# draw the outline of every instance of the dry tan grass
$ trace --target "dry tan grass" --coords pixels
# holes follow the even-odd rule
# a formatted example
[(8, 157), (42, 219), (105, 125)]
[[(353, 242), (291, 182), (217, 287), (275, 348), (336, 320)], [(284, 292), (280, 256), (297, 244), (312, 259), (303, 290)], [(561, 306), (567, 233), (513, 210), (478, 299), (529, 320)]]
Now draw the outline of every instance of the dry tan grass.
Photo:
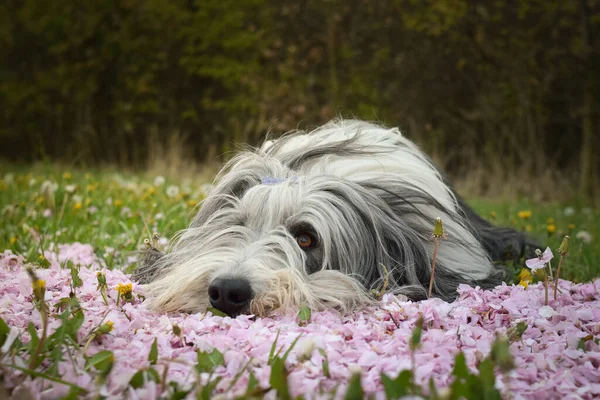
[[(526, 198), (534, 202), (562, 202), (571, 200), (578, 196), (578, 175), (575, 169), (562, 170), (556, 167), (554, 162), (540, 152), (532, 154), (516, 147), (508, 154), (498, 152), (478, 153), (473, 149), (463, 149), (460, 153), (447, 154), (438, 149), (432, 151), (434, 162), (440, 169), (447, 172), (456, 191), (466, 198), (485, 198), (503, 201), (513, 201)], [(160, 175), (173, 179), (198, 184), (212, 182), (224, 160), (234, 154), (236, 146), (231, 146), (232, 152), (225, 154), (220, 162), (214, 149), (207, 149), (206, 159), (211, 160), (205, 163), (198, 163), (191, 154), (187, 137), (176, 132), (171, 134), (165, 144), (157, 140), (150, 140), (146, 173), (153, 176)]]
[(148, 157), (146, 171), (147, 174), (153, 176), (161, 175), (179, 181), (186, 181), (199, 184), (211, 182), (218, 171), (219, 165), (214, 154), (210, 154), (210, 148), (208, 157), (214, 159), (215, 161), (210, 163), (199, 163), (195, 160), (188, 144), (189, 139), (177, 131), (169, 135), (165, 145), (158, 140), (150, 140), (148, 146)]

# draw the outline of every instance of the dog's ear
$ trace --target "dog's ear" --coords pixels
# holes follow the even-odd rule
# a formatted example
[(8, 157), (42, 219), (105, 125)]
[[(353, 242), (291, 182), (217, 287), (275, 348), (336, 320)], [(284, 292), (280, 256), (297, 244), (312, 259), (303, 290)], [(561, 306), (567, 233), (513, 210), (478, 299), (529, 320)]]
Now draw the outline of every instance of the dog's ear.
[(159, 261), (165, 254), (153, 247), (150, 247), (143, 252), (142, 258), (132, 276), (132, 280), (137, 281), (142, 284), (146, 284), (155, 280), (160, 274), (160, 270), (161, 270)]

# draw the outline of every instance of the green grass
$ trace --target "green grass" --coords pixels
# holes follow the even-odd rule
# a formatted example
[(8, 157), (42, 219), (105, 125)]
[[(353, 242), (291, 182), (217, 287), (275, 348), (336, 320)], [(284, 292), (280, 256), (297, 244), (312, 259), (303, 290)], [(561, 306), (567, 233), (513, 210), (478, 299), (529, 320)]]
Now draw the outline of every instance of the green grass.
[[(0, 251), (8, 249), (26, 256), (30, 262), (39, 261), (39, 250), (52, 244), (78, 242), (92, 244), (98, 256), (105, 259), (109, 267), (118, 267), (128, 264), (128, 257), (141, 247), (144, 239), (156, 231), (167, 238), (188, 224), (195, 210), (195, 206), (203, 197), (201, 182), (168, 180), (160, 186), (155, 185), (153, 176), (108, 169), (82, 171), (53, 166), (14, 167), (9, 165), (0, 165), (0, 209), (2, 221), (0, 232)], [(497, 224), (513, 227), (530, 233), (544, 246), (550, 246), (555, 253), (564, 234), (572, 235), (571, 252), (565, 263), (560, 277), (577, 282), (584, 282), (600, 276), (599, 210), (590, 209), (581, 204), (534, 204), (526, 200), (513, 203), (482, 199), (474, 199), (469, 202), (481, 215)], [(587, 244), (574, 237), (581, 229), (592, 234), (592, 242)], [(43, 193), (40, 188), (45, 180), (58, 184), (54, 192)], [(524, 219), (519, 217), (520, 211), (531, 211), (531, 217)], [(569, 216), (564, 214), (567, 207), (573, 207), (575, 213)], [(178, 187), (178, 194), (167, 193), (170, 186)], [(553, 233), (548, 232), (549, 220), (556, 227)], [(514, 266), (516, 274), (524, 264)], [(69, 184), (74, 186), (73, 193), (68, 193)]]

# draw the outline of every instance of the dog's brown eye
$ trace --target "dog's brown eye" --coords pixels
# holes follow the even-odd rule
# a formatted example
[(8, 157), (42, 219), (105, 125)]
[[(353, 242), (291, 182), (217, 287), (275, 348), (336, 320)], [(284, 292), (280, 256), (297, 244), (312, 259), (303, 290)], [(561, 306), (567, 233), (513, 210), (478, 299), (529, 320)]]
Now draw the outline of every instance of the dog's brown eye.
[(315, 242), (315, 241), (311, 235), (307, 233), (301, 233), (296, 236), (296, 238), (297, 242), (301, 249), (308, 249), (314, 246)]

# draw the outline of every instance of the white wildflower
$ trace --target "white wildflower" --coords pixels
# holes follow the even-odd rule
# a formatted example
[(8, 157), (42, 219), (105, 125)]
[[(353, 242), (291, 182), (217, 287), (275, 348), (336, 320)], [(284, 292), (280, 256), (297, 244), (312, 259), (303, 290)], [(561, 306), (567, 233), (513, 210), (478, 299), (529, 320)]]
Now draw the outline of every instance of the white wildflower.
[(54, 182), (47, 180), (41, 184), (40, 188), (40, 192), (43, 193), (52, 193), (56, 191), (58, 187), (58, 184)]
[(76, 185), (72, 184), (70, 184), (65, 187), (65, 191), (71, 194), (75, 192), (76, 188)]
[(357, 375), (362, 373), (362, 369), (361, 366), (356, 363), (350, 363), (348, 366), (348, 370), (350, 371), (352, 375)]
[(586, 231), (580, 231), (576, 234), (576, 238), (586, 244), (590, 244), (591, 243), (593, 238), (591, 234), (592, 233), (590, 233)]
[(179, 189), (177, 186), (173, 185), (172, 185), (167, 188), (166, 193), (168, 197), (173, 198), (177, 197), (179, 194)]
[(53, 214), (51, 209), (45, 209), (43, 212), (43, 216), (46, 218), (50, 218)]
[(158, 187), (166, 183), (164, 182), (166, 181), (164, 177), (159, 175), (160, 176), (156, 176), (154, 180), (154, 185)]
[(575, 209), (572, 207), (566, 207), (563, 212), (565, 216), (573, 216), (575, 213)]
[(299, 362), (305, 361), (311, 359), (315, 346), (315, 341), (311, 338), (307, 338), (298, 344), (298, 355), (297, 357)]

